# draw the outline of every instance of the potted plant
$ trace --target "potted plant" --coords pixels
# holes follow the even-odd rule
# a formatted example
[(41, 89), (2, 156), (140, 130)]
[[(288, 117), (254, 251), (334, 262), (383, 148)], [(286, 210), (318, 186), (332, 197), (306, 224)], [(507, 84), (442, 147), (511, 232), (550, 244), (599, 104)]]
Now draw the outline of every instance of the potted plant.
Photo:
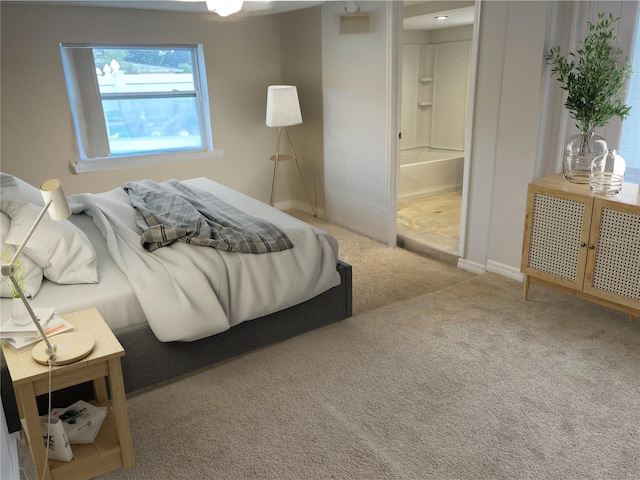
[(588, 183), (591, 163), (595, 157), (607, 152), (606, 140), (594, 134), (596, 128), (606, 126), (610, 119), (617, 116), (624, 120), (629, 113), (631, 107), (624, 104), (623, 91), (624, 83), (631, 75), (631, 66), (628, 56), (622, 60), (623, 50), (615, 45), (616, 36), (613, 28), (620, 19), (599, 12), (597, 23), (588, 22), (588, 31), (580, 47), (566, 56), (561, 55), (559, 46), (552, 48), (546, 57), (547, 62), (552, 65), (551, 73), (561, 83), (561, 88), (567, 92), (567, 98), (564, 104), (571, 116), (576, 122), (576, 126), (580, 132), (569, 140), (563, 164), (563, 172), (566, 179), (578, 183)]

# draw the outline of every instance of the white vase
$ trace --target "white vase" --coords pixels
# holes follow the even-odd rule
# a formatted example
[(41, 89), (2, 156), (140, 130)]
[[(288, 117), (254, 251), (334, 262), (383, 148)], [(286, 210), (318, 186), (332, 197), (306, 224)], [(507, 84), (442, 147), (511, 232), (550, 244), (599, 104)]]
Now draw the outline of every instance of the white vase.
[(23, 302), (21, 298), (13, 298), (12, 309), (12, 321), (17, 325), (26, 325), (32, 321), (28, 311)]

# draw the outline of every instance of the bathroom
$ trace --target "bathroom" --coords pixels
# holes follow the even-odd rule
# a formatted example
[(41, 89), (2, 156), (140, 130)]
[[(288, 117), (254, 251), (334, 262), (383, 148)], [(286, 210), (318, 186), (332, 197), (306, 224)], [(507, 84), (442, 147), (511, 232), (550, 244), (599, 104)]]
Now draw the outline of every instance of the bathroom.
[[(469, 90), (469, 72), (473, 27), (473, 6), (410, 16), (405, 15), (403, 38), (402, 81), (402, 132), (400, 161), (397, 229), (399, 246), (454, 262), (458, 259), (461, 209)], [(436, 21), (437, 16), (447, 17)]]

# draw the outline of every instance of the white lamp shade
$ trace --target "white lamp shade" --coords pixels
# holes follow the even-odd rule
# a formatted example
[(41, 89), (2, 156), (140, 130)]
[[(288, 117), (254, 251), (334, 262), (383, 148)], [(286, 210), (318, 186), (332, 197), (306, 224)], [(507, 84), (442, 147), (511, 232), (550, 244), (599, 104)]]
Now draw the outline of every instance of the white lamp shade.
[(63, 190), (61, 181), (56, 179), (50, 179), (41, 184), (40, 188), (41, 194), (46, 204), (50, 200), (52, 202), (48, 210), (50, 217), (54, 220), (59, 221), (67, 219), (71, 214), (70, 208)]
[(266, 117), (266, 125), (270, 127), (283, 127), (302, 123), (302, 118), (296, 86), (282, 85), (273, 85), (268, 87)]

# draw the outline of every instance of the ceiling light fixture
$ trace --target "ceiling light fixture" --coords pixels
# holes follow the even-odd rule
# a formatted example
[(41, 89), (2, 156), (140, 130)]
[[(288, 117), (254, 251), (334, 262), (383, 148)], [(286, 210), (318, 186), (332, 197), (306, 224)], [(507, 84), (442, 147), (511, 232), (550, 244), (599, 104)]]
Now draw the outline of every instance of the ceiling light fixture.
[(435, 19), (439, 21), (445, 20), (449, 17), (445, 15), (438, 15), (440, 16), (436, 16)]
[(243, 0), (206, 0), (207, 9), (214, 12), (223, 17), (236, 13), (242, 10)]

